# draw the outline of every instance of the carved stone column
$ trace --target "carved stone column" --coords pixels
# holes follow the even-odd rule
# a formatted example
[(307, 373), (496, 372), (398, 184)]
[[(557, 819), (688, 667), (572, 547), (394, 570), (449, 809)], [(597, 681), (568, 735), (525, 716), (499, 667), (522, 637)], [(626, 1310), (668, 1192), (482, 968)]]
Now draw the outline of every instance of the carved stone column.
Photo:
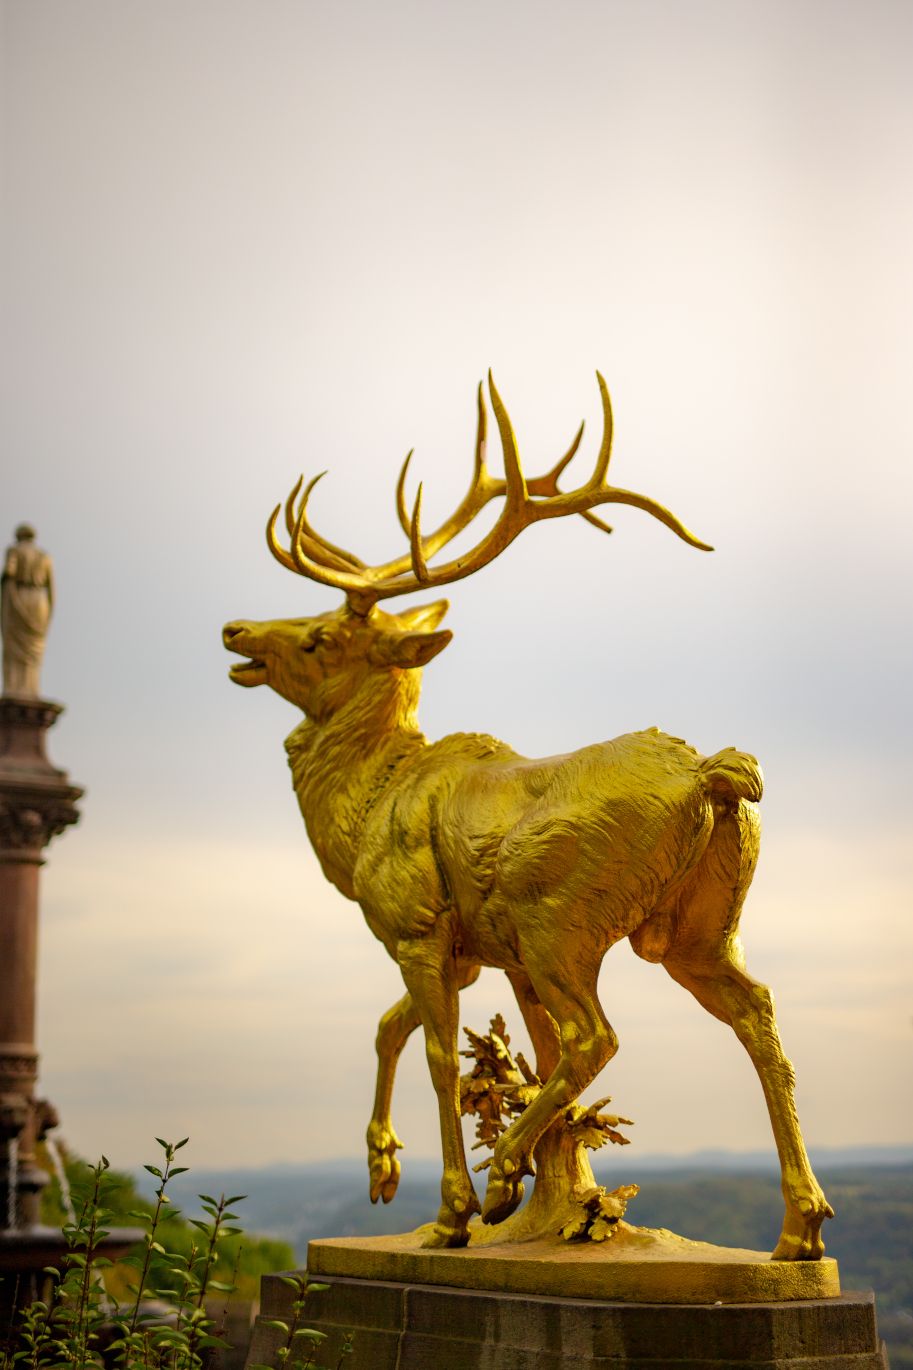
[(34, 1161), (35, 1144), (58, 1119), (48, 1102), (35, 1098), (38, 1059), (35, 1032), (39, 874), (50, 840), (78, 821), (77, 801), (84, 791), (70, 783), (67, 773), (51, 765), (46, 754), (46, 733), (63, 711), (62, 705), (38, 699), (4, 697), (0, 699), (0, 1231), (30, 1227), (37, 1223), (40, 1193), (46, 1177)]

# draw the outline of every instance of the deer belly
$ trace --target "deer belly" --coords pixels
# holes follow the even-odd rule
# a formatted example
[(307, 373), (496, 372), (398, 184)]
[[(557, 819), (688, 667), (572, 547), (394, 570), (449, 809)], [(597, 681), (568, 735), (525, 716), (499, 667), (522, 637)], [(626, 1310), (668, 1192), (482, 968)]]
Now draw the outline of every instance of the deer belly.
[(513, 972), (523, 968), (524, 962), (520, 944), (520, 934), (515, 922), (506, 910), (496, 906), (479, 909), (470, 918), (457, 916), (457, 928), (456, 937), (459, 943), (460, 954), (468, 960), (490, 968)]

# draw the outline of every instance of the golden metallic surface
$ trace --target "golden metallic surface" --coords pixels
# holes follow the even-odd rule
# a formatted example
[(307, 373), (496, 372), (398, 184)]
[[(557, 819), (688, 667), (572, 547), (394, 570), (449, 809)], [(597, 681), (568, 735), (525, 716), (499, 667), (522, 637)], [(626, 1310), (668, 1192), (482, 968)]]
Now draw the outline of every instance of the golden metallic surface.
[(423, 1248), (418, 1233), (387, 1237), (337, 1238), (309, 1242), (306, 1267), (311, 1278), (334, 1276), (483, 1290), (492, 1288), (507, 1293), (647, 1303), (762, 1303), (835, 1297), (841, 1293), (837, 1263), (832, 1257), (812, 1262), (771, 1261), (766, 1253), (695, 1243), (665, 1231), (623, 1226), (617, 1240), (601, 1245), (567, 1243), (556, 1237), (518, 1245), (506, 1243), (456, 1250)]
[[(626, 936), (639, 956), (662, 966), (742, 1042), (760, 1078), (780, 1159), (786, 1212), (774, 1257), (779, 1261), (816, 1261), (822, 1256), (821, 1224), (832, 1213), (810, 1167), (795, 1112), (793, 1068), (781, 1049), (770, 991), (747, 974), (737, 924), (758, 855), (762, 773), (755, 758), (730, 746), (709, 757), (654, 728), (590, 746), (571, 755), (531, 760), (486, 734), (457, 734), (429, 743), (416, 719), (422, 668), (448, 644), (452, 634), (439, 630), (446, 600), (388, 614), (377, 601), (462, 579), (499, 556), (524, 528), (541, 519), (577, 513), (606, 529), (590, 509), (606, 503), (633, 503), (693, 546), (710, 550), (655, 500), (606, 484), (614, 424), (602, 376), (603, 436), (593, 475), (581, 488), (563, 493), (557, 483), (577, 444), (544, 476), (526, 479), (509, 416), (492, 382), (490, 388), (504, 459), (504, 478), (491, 476), (486, 463), (486, 416), (481, 391), (474, 471), (469, 491), (453, 515), (429, 536), (421, 532), (420, 498), (409, 513), (401, 474), (395, 505), (410, 546), (399, 558), (373, 568), (318, 533), (307, 516), (312, 483), (286, 502), (287, 549), (277, 539), (278, 506), (267, 525), (269, 547), (286, 568), (346, 593), (346, 605), (305, 619), (228, 623), (224, 645), (247, 659), (229, 673), (242, 686), (268, 685), (306, 715), (286, 741), (293, 782), (307, 830), (326, 877), (361, 906), (368, 925), (400, 967), (407, 993), (379, 1021), (377, 1093), (367, 1136), (372, 1200), (394, 1198), (400, 1170), (390, 1109), (396, 1063), (409, 1034), (421, 1024), (439, 1109), (444, 1167), (441, 1211), (421, 1238), (426, 1247), (475, 1249), (488, 1241), (530, 1243), (564, 1229), (606, 1238), (621, 1199), (598, 1191), (584, 1147), (613, 1129), (609, 1118), (583, 1120), (576, 1101), (614, 1054), (618, 1043), (597, 996), (597, 977), (606, 950)], [(505, 970), (535, 1048), (537, 1085), (494, 1138), (481, 1221), (496, 1228), (469, 1226), (480, 1206), (468, 1172), (461, 1135), (458, 994), (485, 966)], [(499, 518), (473, 549), (445, 564), (435, 556), (493, 499), (504, 499)], [(537, 1176), (533, 1199), (519, 1214), (524, 1175)]]

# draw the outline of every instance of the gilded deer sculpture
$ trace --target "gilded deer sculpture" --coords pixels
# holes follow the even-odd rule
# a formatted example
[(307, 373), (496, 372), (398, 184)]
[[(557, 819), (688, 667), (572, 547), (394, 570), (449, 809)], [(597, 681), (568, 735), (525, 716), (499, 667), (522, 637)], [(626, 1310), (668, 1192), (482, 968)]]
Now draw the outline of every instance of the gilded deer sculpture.
[[(287, 569), (346, 594), (344, 606), (304, 619), (226, 624), (223, 643), (246, 660), (231, 667), (230, 679), (243, 686), (268, 685), (306, 715), (286, 741), (293, 782), (308, 833), (328, 880), (361, 907), (369, 927), (399, 965), (407, 992), (379, 1021), (377, 1090), (368, 1136), (372, 1200), (393, 1198), (400, 1170), (390, 1108), (396, 1062), (410, 1033), (421, 1024), (439, 1109), (443, 1156), (442, 1204), (425, 1244), (458, 1247), (470, 1240), (469, 1220), (480, 1209), (465, 1160), (460, 1123), (458, 995), (486, 966), (506, 971), (533, 1042), (543, 1089), (496, 1142), (481, 1219), (496, 1224), (518, 1208), (524, 1176), (534, 1174), (537, 1143), (612, 1058), (618, 1043), (597, 996), (597, 976), (607, 949), (626, 936), (639, 956), (657, 963), (740, 1038), (761, 1080), (781, 1165), (786, 1217), (774, 1259), (819, 1259), (822, 1221), (832, 1212), (811, 1169), (798, 1125), (792, 1067), (781, 1048), (770, 991), (747, 974), (737, 924), (758, 856), (761, 771), (754, 757), (729, 747), (706, 759), (682, 741), (652, 728), (551, 759), (529, 760), (489, 735), (459, 734), (428, 743), (416, 720), (422, 669), (450, 642), (451, 633), (439, 629), (446, 600), (386, 613), (380, 602), (458, 581), (492, 562), (529, 524), (575, 514), (611, 532), (592, 510), (609, 503), (632, 505), (656, 518), (693, 547), (711, 550), (655, 499), (607, 484), (613, 426), (608, 390), (598, 375), (605, 424), (593, 476), (580, 488), (562, 492), (558, 483), (583, 435), (545, 476), (525, 479), (512, 424), (490, 376), (489, 388), (503, 451), (504, 478), (491, 475), (486, 462), (486, 409), (480, 385), (474, 472), (468, 492), (452, 516), (428, 536), (421, 529), (421, 485), (410, 516), (404, 494), (409, 456), (397, 485), (397, 509), (410, 551), (382, 565), (370, 566), (316, 532), (307, 509), (315, 481), (296, 485), (285, 506), (288, 547), (277, 537), (278, 506), (266, 529), (271, 552)], [(504, 499), (498, 520), (472, 550), (444, 564), (430, 563), (495, 499)]]

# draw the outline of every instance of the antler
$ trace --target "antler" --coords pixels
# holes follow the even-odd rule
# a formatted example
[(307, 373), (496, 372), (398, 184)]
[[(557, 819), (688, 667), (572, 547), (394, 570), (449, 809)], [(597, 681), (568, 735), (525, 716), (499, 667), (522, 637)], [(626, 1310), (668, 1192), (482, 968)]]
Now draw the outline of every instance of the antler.
[[(433, 533), (424, 537), (421, 531), (422, 484), (418, 488), (411, 516), (405, 501), (405, 483), (412, 452), (406, 458), (397, 483), (396, 500), (400, 523), (410, 540), (410, 553), (374, 568), (317, 534), (307, 518), (308, 499), (320, 476), (310, 481), (301, 495), (296, 514), (294, 506), (303, 482), (299, 479), (286, 504), (286, 520), (291, 549), (282, 548), (275, 534), (280, 505), (273, 511), (267, 527), (267, 539), (274, 556), (287, 568), (346, 593), (351, 609), (365, 615), (377, 601), (418, 590), (450, 584), (469, 575), (491, 562), (528, 526), (543, 519), (579, 514), (605, 532), (613, 531), (590, 510), (607, 503), (631, 505), (651, 514), (691, 546), (704, 550), (713, 550), (685, 527), (668, 509), (649, 497), (607, 484), (606, 480), (612, 449), (613, 419), (608, 389), (602, 375), (597, 372), (603, 411), (603, 437), (594, 470), (589, 480), (575, 491), (561, 492), (557, 481), (577, 451), (583, 434), (583, 423), (565, 455), (544, 475), (526, 480), (512, 424), (489, 371), (489, 387), (503, 451), (505, 478), (492, 477), (486, 464), (487, 419), (481, 383), (478, 392), (478, 422), (473, 475), (468, 492), (452, 515)], [(504, 506), (494, 526), (473, 549), (449, 562), (430, 568), (429, 560), (466, 528), (492, 499), (504, 497)]]

